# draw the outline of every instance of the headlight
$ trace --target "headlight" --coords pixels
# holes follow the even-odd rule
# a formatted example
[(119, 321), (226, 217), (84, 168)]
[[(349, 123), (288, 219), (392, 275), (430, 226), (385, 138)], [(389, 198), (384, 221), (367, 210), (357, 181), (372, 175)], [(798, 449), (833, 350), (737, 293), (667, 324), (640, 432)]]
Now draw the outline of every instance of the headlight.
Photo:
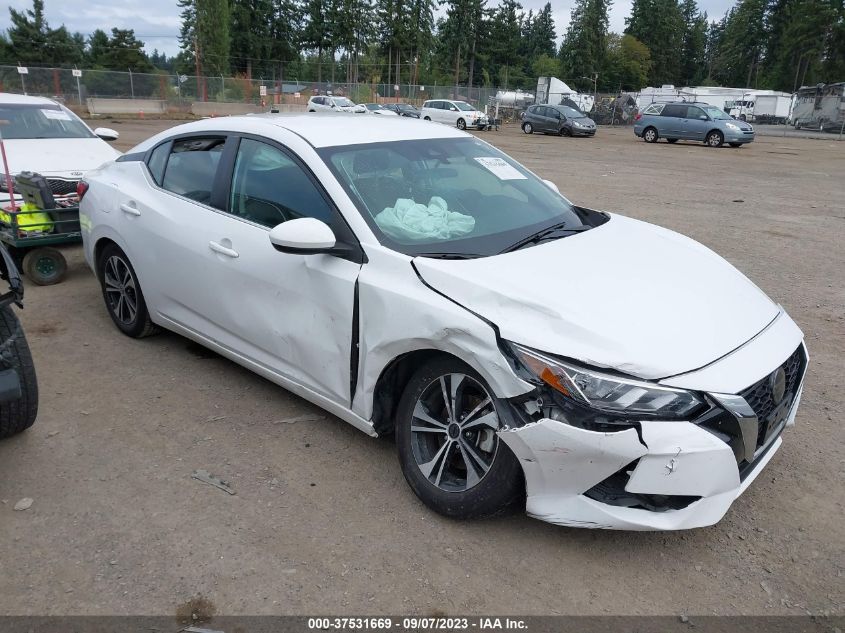
[(740, 130), (740, 127), (733, 123), (730, 122), (726, 123), (726, 127), (727, 127), (734, 130)]
[(649, 418), (684, 419), (704, 404), (702, 398), (690, 391), (663, 387), (649, 382), (636, 380), (601, 372), (558, 360), (510, 342), (510, 347), (525, 370), (533, 376), (535, 382), (542, 382), (575, 403), (607, 414), (614, 418), (635, 418), (640, 415)]

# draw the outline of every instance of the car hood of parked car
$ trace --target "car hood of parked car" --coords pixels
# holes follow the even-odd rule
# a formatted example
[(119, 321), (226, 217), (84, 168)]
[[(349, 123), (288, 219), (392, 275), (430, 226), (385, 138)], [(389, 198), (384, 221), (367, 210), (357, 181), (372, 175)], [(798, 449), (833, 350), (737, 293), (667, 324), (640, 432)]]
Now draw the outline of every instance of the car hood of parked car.
[(25, 171), (33, 171), (45, 176), (70, 179), (79, 179), (82, 174), (118, 157), (121, 153), (99, 138), (86, 138), (17, 139), (4, 140), (4, 144), (10, 173), (15, 174)]
[(762, 291), (724, 259), (697, 242), (669, 230), (614, 214), (608, 222), (591, 230), (505, 254), (468, 260), (417, 258), (413, 262), (425, 283), (496, 326), (502, 338), (539, 350), (646, 379), (659, 379), (701, 368), (746, 343), (775, 319), (780, 310)]

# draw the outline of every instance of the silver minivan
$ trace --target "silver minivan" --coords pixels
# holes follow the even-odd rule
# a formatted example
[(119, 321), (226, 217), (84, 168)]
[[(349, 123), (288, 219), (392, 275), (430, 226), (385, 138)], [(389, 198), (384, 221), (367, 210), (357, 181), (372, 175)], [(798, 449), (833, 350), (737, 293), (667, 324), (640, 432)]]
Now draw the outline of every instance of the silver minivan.
[(634, 128), (635, 135), (650, 143), (655, 143), (661, 138), (665, 138), (670, 144), (682, 140), (687, 140), (703, 142), (710, 147), (721, 147), (725, 142), (735, 148), (754, 140), (755, 134), (753, 127), (748, 123), (735, 120), (719, 108), (706, 103), (675, 102), (666, 104), (658, 111), (649, 107), (636, 117)]

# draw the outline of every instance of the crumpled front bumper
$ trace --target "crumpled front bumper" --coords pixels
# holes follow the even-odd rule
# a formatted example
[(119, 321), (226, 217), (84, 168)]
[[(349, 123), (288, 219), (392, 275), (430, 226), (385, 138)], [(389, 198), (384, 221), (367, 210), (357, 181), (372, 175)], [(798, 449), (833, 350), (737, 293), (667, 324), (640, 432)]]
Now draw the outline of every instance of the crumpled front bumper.
[[(545, 418), (522, 427), (500, 430), (499, 435), (520, 461), (525, 474), (527, 497), (526, 511), (532, 517), (564, 526), (635, 530), (675, 530), (709, 526), (719, 521), (736, 498), (743, 493), (783, 443), (780, 437), (775, 438), (742, 479), (734, 452), (724, 441), (692, 422), (678, 421), (645, 421), (640, 423), (642, 439), (635, 428), (614, 432), (598, 432), (581, 429), (552, 419)], [(691, 502), (684, 507), (659, 511), (609, 504), (584, 494), (615, 475), (627, 479), (624, 492), (660, 498), (673, 497)], [(796, 398), (786, 426), (793, 424), (798, 403)]]

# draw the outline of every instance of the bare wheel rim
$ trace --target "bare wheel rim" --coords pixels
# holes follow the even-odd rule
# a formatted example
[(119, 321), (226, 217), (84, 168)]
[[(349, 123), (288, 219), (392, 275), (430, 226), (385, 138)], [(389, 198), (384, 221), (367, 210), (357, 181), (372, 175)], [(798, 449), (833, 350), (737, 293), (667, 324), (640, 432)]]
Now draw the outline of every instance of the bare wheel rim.
[(423, 391), (415, 404), (411, 425), (411, 448), (416, 465), (431, 484), (446, 492), (464, 492), (478, 485), (488, 473), (496, 457), (499, 445), (498, 430), (499, 420), (493, 400), (486, 388), (475, 379), (460, 372), (441, 376), (430, 383)]
[(117, 320), (124, 325), (131, 325), (135, 320), (137, 313), (137, 286), (134, 276), (127, 263), (120, 256), (112, 255), (107, 259), (104, 271), (104, 277), (105, 291), (109, 308)]

